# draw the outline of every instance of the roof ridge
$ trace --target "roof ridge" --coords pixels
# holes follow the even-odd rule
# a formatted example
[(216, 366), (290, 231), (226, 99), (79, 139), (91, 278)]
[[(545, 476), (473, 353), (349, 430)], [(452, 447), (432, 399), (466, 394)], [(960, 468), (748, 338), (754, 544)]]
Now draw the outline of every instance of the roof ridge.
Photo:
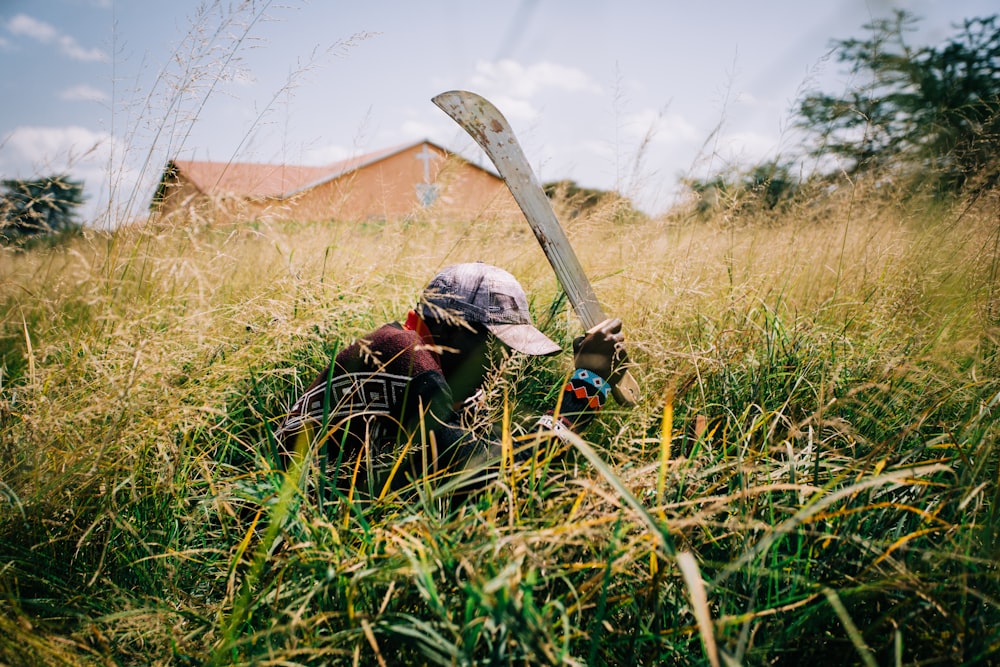
[[(418, 146), (429, 145), (449, 156), (459, 155), (428, 138), (424, 138), (354, 155), (325, 165), (307, 165), (267, 162), (192, 160), (171, 159), (168, 163), (184, 173), (190, 182), (204, 194), (231, 195), (286, 199)], [(479, 169), (483, 168), (462, 158), (466, 162)]]

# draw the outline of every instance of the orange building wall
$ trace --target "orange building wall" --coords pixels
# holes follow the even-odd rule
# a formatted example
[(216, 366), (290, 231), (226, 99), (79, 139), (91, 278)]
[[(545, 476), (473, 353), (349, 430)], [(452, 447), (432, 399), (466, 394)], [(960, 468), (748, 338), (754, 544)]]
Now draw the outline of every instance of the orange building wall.
[(485, 216), (509, 218), (521, 214), (503, 181), (459, 159), (450, 160), (430, 147), (439, 157), (428, 165), (430, 183), (436, 190), (436, 200), (428, 207), (423, 206), (418, 196), (418, 186), (426, 186), (423, 160), (416, 158), (423, 146), (417, 146), (302, 193), (293, 203), (293, 215), (299, 219), (382, 220), (424, 215), (447, 219), (470, 218)]
[(273, 218), (282, 211), (289, 211), (288, 205), (278, 201), (254, 201), (243, 198), (228, 196), (211, 197), (206, 195), (182, 175), (175, 182), (171, 183), (163, 200), (154, 209), (156, 217), (167, 222), (175, 221), (194, 222), (209, 224), (224, 224), (261, 217)]

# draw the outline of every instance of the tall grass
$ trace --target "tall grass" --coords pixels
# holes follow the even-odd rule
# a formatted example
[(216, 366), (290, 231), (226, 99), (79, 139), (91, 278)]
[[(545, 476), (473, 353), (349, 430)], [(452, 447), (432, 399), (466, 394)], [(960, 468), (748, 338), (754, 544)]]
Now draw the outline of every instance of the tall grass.
[[(638, 221), (614, 201), (570, 222), (569, 233), (607, 310), (623, 317), (645, 399), (631, 411), (610, 405), (588, 432), (561, 449), (539, 446), (538, 457), (520, 466), (508, 462), (483, 493), (461, 504), (429, 479), (374, 501), (313, 493), (321, 478), (311, 465), (285, 472), (277, 465), (272, 430), (298, 393), (346, 342), (407, 310), (428, 278), (446, 264), (483, 258), (515, 273), (532, 296), (537, 321), (566, 348), (580, 329), (528, 228), (481, 218), (452, 226), (421, 218), (373, 226), (252, 222), (222, 226), (207, 218), (187, 227), (148, 222), (85, 235), (62, 246), (3, 255), (0, 270), (0, 663), (15, 665), (283, 664), (844, 664), (990, 663), (998, 646), (998, 387), (997, 194), (970, 201), (934, 202), (861, 185), (805, 197), (782, 211), (739, 210)], [(136, 134), (152, 118), (153, 147), (140, 157), (139, 172), (154, 171), (158, 147), (177, 152), (206, 101), (273, 3), (212, 7), (221, 30), (191, 33), (156, 82), (171, 87), (157, 113), (152, 95), (136, 111)], [(505, 445), (513, 447), (520, 418), (551, 408), (569, 359), (502, 359), (489, 393)], [(126, 159), (118, 155), (110, 170), (125, 182)]]
[[(485, 258), (514, 272), (533, 296), (536, 315), (553, 337), (567, 343), (579, 328), (529, 233), (485, 219), (454, 227), (418, 219), (369, 229), (340, 224), (252, 224), (194, 228), (137, 226), (88, 235), (66, 247), (9, 255), (0, 264), (3, 372), (0, 400), (0, 594), (0, 662), (12, 664), (510, 664), (734, 664), (854, 662), (872, 664), (988, 663), (1000, 641), (997, 574), (997, 323), (995, 197), (949, 205), (896, 199), (857, 187), (846, 200), (824, 195), (762, 221), (756, 214), (695, 221), (677, 216), (611, 227), (597, 211), (568, 230), (606, 306), (624, 319), (645, 400), (631, 411), (611, 406), (572, 451), (545, 451), (528, 467), (507, 467), (481, 497), (456, 505), (427, 483), (377, 502), (322, 501), (276, 467), (268, 437), (277, 419), (334, 351), (360, 333), (405, 313), (425, 281), (445, 264)], [(496, 413), (517, 417), (548, 407), (568, 359), (512, 361), (493, 391)]]

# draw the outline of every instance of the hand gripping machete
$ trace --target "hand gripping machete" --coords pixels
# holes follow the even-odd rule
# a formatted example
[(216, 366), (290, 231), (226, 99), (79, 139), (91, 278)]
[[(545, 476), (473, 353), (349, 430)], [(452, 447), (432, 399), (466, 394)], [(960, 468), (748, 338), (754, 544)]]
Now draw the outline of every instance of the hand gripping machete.
[[(477, 94), (465, 91), (450, 91), (435, 96), (432, 101), (469, 133), (490, 158), (524, 214), (570, 301), (588, 332), (607, 318), (577, 257), (544, 192), (530, 166), (508, 122), (493, 104)], [(632, 406), (639, 400), (639, 386), (626, 369), (612, 387), (615, 398), (621, 405)]]

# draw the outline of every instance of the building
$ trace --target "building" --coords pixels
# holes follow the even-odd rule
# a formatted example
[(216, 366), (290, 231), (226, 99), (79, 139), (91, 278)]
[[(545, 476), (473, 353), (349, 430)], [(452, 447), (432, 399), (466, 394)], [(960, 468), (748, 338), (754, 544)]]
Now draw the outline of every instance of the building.
[(221, 223), (245, 220), (346, 221), (377, 221), (425, 216), (441, 219), (469, 220), (478, 218), (513, 219), (522, 215), (500, 177), (427, 140), (362, 155), (322, 167), (250, 163), (172, 160), (166, 165), (150, 209), (167, 219), (182, 218)]

